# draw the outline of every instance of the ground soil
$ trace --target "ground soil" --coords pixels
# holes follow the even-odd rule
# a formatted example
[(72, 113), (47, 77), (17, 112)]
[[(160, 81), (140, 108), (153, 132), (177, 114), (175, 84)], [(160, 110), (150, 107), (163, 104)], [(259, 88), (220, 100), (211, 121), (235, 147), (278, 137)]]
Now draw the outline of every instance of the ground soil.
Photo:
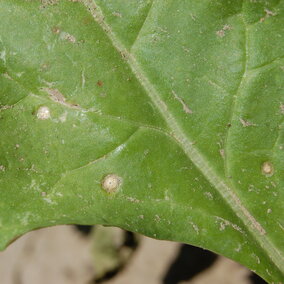
[[(96, 268), (94, 266), (94, 255), (92, 255), (92, 242), (90, 234), (83, 234), (73, 226), (58, 226), (31, 232), (18, 239), (4, 251), (0, 253), (0, 284), (88, 284), (95, 283)], [(252, 283), (250, 271), (239, 264), (230, 260), (196, 248), (179, 244), (174, 242), (160, 241), (145, 237), (141, 237), (137, 248), (124, 268), (119, 269), (115, 275), (99, 282), (105, 284), (207, 284), (248, 284)]]

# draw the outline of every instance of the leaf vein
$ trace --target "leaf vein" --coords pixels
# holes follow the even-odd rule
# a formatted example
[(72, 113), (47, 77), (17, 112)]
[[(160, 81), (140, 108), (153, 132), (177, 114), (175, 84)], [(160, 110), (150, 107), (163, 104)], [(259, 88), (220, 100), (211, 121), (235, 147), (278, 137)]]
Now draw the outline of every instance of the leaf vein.
[[(114, 48), (124, 57), (132, 71), (137, 78), (141, 85), (145, 90), (149, 97), (160, 112), (169, 126), (172, 130), (172, 134), (178, 142), (180, 146), (188, 157), (195, 165), (209, 182), (217, 189), (223, 198), (231, 207), (235, 213), (243, 222), (259, 244), (265, 251), (279, 269), (284, 270), (283, 258), (280, 252), (279, 252), (265, 235), (266, 233), (264, 229), (251, 214), (246, 207), (243, 206), (240, 199), (234, 192), (210, 166), (209, 163), (197, 149), (193, 147), (192, 143), (184, 131), (179, 125), (172, 114), (168, 109), (155, 87), (150, 81), (145, 74), (144, 71), (137, 61), (133, 54), (129, 53), (114, 33), (111, 28), (107, 23), (102, 12), (94, 0), (80, 0), (92, 14), (94, 19), (101, 27), (105, 32), (109, 39), (112, 43)], [(243, 78), (240, 83), (242, 85)]]
[(112, 149), (108, 151), (108, 152), (97, 158), (96, 159), (89, 162), (73, 169), (67, 171), (61, 174), (61, 176), (55, 183), (52, 187), (54, 189), (60, 182), (63, 178), (72, 173), (76, 171), (87, 167), (94, 164), (99, 161), (102, 160), (107, 159), (111, 154), (116, 152), (122, 145), (124, 145), (129, 142), (132, 137), (137, 134), (137, 133), (140, 129), (141, 128), (137, 128), (134, 132), (129, 135), (125, 140), (118, 145), (117, 145)]

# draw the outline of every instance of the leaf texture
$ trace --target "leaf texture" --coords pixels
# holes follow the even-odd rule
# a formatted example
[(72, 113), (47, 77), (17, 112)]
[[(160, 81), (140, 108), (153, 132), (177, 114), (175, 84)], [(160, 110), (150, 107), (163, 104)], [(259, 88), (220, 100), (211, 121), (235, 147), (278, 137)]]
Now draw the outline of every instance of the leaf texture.
[(113, 225), (161, 239), (175, 240), (206, 248), (231, 258), (249, 267), (271, 283), (282, 281), (284, 272), (283, 247), (284, 132), (283, 127), (284, 103), (283, 89), (284, 85), (284, 1), (208, 1), (147, 1), (100, 0), (62, 1), (27, 1), (5, 0), (0, 2), (1, 23), (0, 40), (0, 127), (1, 131), (0, 162), (0, 245), (3, 249), (13, 238), (33, 229), (58, 224), (96, 224)]

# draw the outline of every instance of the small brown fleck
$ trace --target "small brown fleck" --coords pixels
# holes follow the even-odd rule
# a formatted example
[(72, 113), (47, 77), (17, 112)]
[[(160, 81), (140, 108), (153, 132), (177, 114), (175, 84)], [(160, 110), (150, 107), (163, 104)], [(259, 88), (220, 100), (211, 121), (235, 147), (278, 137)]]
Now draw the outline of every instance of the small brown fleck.
[(265, 12), (267, 16), (275, 16), (278, 14), (274, 12), (267, 9), (265, 9)]
[(103, 82), (100, 80), (97, 81), (97, 86), (102, 87), (103, 86)]
[(60, 39), (65, 40), (66, 40), (72, 43), (76, 43), (76, 38), (72, 35), (66, 32), (61, 32), (59, 35)]
[(82, 21), (84, 25), (88, 25), (91, 24), (93, 19), (90, 17), (84, 17), (82, 20)]
[(220, 30), (216, 32), (217, 36), (221, 37), (221, 38), (225, 36), (225, 34), (224, 30), (220, 29), (222, 30)]
[(173, 94), (175, 99), (180, 102), (183, 108), (183, 111), (187, 114), (192, 114), (193, 112), (185, 102), (185, 101), (176, 94), (174, 90), (172, 90), (172, 94)]
[(60, 33), (60, 29), (57, 27), (55, 25), (52, 29), (52, 32), (55, 34), (59, 34)]
[(159, 223), (161, 220), (160, 216), (159, 215), (155, 215), (155, 221)]
[(122, 59), (126, 60), (128, 58), (128, 54), (124, 51), (122, 51), (120, 52)]
[(267, 18), (272, 17), (270, 16), (275, 16), (278, 14), (275, 12), (271, 11), (266, 8), (265, 10), (264, 8), (265, 16), (260, 19), (260, 22), (264, 22), (266, 19)]
[(224, 25), (222, 29), (216, 32), (216, 34), (217, 36), (222, 38), (223, 37), (226, 35), (226, 31), (229, 30), (233, 29), (230, 27), (232, 26), (230, 26), (226, 24), (227, 25)]
[(256, 124), (250, 122), (241, 118), (240, 117), (240, 121), (243, 127), (256, 126)]
[(113, 16), (121, 18), (122, 16), (122, 14), (118, 12), (113, 12), (112, 14)]
[(49, 65), (46, 63), (45, 63), (41, 65), (39, 70), (41, 71), (39, 72), (43, 72), (49, 69)]
[(3, 72), (3, 77), (9, 80), (13, 81), (13, 79), (6, 71), (4, 74)]

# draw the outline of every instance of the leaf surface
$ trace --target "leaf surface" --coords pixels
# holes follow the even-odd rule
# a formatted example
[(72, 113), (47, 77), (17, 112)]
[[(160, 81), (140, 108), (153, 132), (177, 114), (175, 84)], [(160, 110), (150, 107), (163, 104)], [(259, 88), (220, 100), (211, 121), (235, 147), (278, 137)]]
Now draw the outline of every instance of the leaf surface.
[(244, 264), (270, 282), (282, 281), (284, 271), (283, 250), (284, 133), (283, 129), (284, 93), (284, 1), (208, 1), (147, 1), (98, 0), (66, 1), (45, 0), (37, 1), (4, 0), (0, 2), (1, 29), (0, 34), (0, 128), (1, 132), (0, 161), (0, 245), (2, 249), (14, 238), (32, 229), (59, 224), (100, 224), (117, 226), (158, 238), (183, 242), (209, 249)]

